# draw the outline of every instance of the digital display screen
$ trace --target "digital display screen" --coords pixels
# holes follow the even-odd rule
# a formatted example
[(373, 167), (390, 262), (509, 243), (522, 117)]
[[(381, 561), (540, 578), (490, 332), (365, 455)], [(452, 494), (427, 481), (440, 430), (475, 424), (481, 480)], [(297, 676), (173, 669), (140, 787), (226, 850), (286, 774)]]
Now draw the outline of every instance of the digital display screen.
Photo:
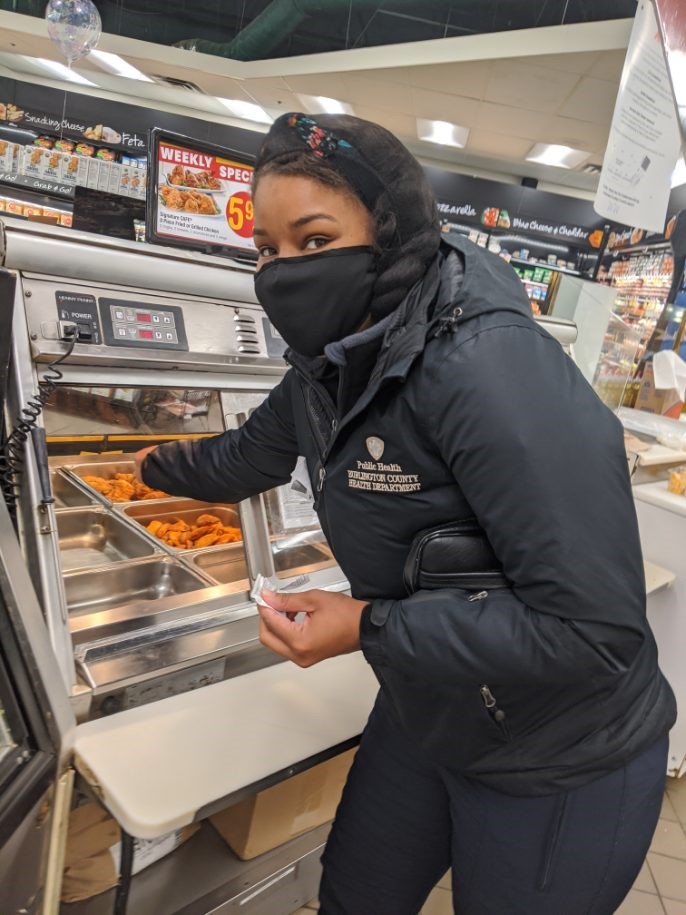
[(136, 321), (143, 323), (151, 323), (151, 313), (144, 313), (138, 312), (136, 315)]
[(138, 335), (139, 339), (152, 340), (154, 337), (153, 331), (145, 329), (138, 329)]

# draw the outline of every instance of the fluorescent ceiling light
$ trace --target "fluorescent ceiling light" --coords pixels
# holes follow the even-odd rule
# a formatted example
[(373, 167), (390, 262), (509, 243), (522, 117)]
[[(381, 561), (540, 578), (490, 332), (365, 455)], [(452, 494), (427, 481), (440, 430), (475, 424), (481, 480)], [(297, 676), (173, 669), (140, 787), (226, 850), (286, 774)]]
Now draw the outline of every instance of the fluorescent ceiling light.
[(232, 114), (241, 119), (250, 120), (261, 123), (270, 124), (274, 121), (263, 108), (256, 104), (248, 101), (228, 99), (219, 97), (216, 97), (218, 101), (228, 109)]
[(152, 79), (130, 64), (121, 57), (115, 54), (95, 49), (90, 51), (90, 56), (105, 69), (119, 76), (132, 79), (149, 82), (154, 82)]
[(419, 139), (437, 144), (455, 147), (462, 148), (466, 145), (470, 132), (469, 128), (464, 127), (447, 122), (438, 120), (430, 120), (417, 118), (417, 134)]
[(536, 143), (526, 157), (526, 161), (570, 169), (577, 167), (589, 158), (591, 153), (576, 149), (567, 146), (554, 144)]
[(686, 160), (682, 157), (677, 163), (672, 175), (671, 184), (672, 188), (686, 184)]
[(96, 84), (62, 63), (47, 59), (24, 56), (25, 60), (34, 65), (63, 80), (84, 85), (95, 86)]
[(303, 104), (308, 113), (344, 114), (349, 115), (353, 114), (353, 110), (350, 105), (335, 99), (327, 97), (298, 94), (298, 97)]

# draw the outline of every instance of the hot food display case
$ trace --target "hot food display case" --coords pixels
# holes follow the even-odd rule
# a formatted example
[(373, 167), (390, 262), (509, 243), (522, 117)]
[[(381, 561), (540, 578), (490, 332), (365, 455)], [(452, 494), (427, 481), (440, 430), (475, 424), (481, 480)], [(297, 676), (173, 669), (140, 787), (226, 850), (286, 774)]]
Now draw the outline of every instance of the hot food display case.
[(253, 298), (252, 264), (73, 233), (66, 238), (48, 227), (2, 226), (2, 312), (12, 324), (12, 356), (6, 410), (8, 428), (20, 414), (27, 418), (8, 469), (16, 494), (15, 515), (24, 553), (46, 617), (53, 648), (79, 721), (92, 719), (264, 667), (281, 660), (259, 646), (256, 607), (248, 595), (257, 573), (290, 581), (306, 574), (310, 586), (343, 590), (348, 586), (326, 543), (310, 503), (289, 485), (238, 504), (194, 502), (151, 490), (135, 481), (133, 452), (149, 444), (209, 436), (240, 426), (284, 375), (283, 346)]

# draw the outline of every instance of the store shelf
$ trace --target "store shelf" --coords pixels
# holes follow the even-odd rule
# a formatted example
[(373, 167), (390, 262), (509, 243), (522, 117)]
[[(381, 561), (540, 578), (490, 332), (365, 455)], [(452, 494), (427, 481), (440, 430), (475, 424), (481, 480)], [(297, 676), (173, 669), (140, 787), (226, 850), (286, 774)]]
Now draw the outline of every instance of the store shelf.
[(541, 268), (574, 276), (581, 277), (582, 274), (578, 271), (572, 270), (568, 268), (564, 268), (544, 262), (532, 261), (526, 260), (519, 258), (512, 257), (511, 262), (526, 266), (532, 268)]
[[(231, 905), (228, 911), (251, 915), (264, 915), (295, 911), (316, 896), (321, 872), (320, 858), (329, 829), (328, 824), (249, 861), (240, 861), (209, 823), (204, 822), (198, 833), (171, 854), (142, 871), (133, 878), (126, 915), (202, 915), (217, 911), (220, 905)], [(62, 904), (59, 915), (111, 915), (116, 892), (112, 890), (78, 903)]]

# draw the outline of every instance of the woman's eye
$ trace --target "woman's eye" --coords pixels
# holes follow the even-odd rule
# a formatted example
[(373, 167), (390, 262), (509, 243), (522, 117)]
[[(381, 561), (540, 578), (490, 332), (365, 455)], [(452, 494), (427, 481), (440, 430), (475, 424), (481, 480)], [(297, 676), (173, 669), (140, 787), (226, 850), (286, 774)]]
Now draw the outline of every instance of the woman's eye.
[(315, 250), (320, 248), (329, 243), (329, 239), (324, 237), (314, 237), (309, 239), (308, 239), (304, 247), (307, 250)]
[(261, 246), (258, 250), (260, 257), (264, 258), (273, 257), (277, 255), (276, 249), (270, 246)]

